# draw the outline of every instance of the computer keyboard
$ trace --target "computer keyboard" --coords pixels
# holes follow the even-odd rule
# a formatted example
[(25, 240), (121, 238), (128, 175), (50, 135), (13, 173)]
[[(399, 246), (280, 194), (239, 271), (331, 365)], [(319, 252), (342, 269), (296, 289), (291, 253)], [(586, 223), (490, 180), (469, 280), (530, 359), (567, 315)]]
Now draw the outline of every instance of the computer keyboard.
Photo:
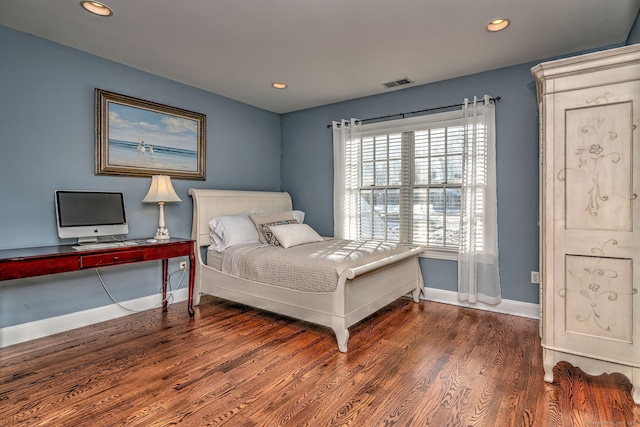
[(105, 249), (135, 246), (139, 245), (140, 243), (136, 241), (123, 241), (119, 242), (105, 242), (88, 244), (73, 246), (73, 249), (77, 251), (84, 251)]

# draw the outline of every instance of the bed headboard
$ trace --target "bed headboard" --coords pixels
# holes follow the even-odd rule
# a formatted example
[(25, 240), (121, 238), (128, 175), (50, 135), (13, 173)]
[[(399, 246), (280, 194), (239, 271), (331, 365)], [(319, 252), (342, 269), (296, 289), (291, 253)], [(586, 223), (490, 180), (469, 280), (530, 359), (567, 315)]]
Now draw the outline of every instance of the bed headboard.
[(292, 202), (289, 194), (284, 192), (218, 190), (189, 188), (189, 192), (193, 200), (193, 217), (191, 238), (197, 241), (197, 246), (209, 246), (211, 241), (209, 223), (215, 216), (230, 215), (248, 212), (254, 209), (266, 213), (288, 211), (292, 210)]

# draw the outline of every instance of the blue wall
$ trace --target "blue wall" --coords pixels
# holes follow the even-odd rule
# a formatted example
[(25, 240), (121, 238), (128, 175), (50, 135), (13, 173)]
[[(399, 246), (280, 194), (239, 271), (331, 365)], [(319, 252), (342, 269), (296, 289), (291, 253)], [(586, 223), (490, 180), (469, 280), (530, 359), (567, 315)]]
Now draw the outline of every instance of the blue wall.
[(637, 15), (633, 25), (629, 33), (626, 43), (627, 45), (636, 44), (640, 43), (640, 10)]
[[(205, 114), (207, 118), (206, 181), (172, 180), (182, 203), (166, 204), (166, 223), (173, 236), (189, 237), (191, 229), (191, 199), (187, 192), (189, 187), (272, 190), (280, 189), (280, 170), (281, 116), (35, 37), (0, 26), (0, 201), (0, 248), (58, 245), (53, 198), (55, 189), (122, 190), (125, 194), (131, 238), (152, 236), (157, 226), (158, 205), (142, 203), (151, 179), (94, 175), (94, 89), (99, 88)], [(93, 271), (89, 271), (5, 282), (0, 282), (0, 328), (35, 320), (112, 304)], [(160, 263), (150, 263), (101, 270), (107, 285), (117, 299), (121, 301), (157, 293), (160, 287)], [(176, 260), (170, 264), (170, 271), (176, 270)]]

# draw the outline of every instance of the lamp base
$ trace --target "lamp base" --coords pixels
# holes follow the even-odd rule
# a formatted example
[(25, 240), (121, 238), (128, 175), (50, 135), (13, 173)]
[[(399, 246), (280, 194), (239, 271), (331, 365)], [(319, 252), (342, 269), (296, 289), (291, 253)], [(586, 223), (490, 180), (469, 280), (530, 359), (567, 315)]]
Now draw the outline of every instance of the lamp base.
[(157, 240), (166, 240), (170, 239), (170, 236), (168, 231), (166, 227), (159, 227), (154, 237)]

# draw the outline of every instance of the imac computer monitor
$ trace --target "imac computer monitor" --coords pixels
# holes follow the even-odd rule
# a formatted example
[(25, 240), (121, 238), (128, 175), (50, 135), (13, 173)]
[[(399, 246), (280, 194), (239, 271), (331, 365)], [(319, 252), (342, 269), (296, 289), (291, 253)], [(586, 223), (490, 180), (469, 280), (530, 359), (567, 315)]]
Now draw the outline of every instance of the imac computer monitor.
[(79, 244), (97, 242), (100, 236), (124, 235), (128, 233), (128, 226), (125, 211), (124, 196), (122, 192), (80, 191), (69, 191), (57, 190), (55, 194), (55, 199), (58, 235), (62, 239), (75, 238)]

